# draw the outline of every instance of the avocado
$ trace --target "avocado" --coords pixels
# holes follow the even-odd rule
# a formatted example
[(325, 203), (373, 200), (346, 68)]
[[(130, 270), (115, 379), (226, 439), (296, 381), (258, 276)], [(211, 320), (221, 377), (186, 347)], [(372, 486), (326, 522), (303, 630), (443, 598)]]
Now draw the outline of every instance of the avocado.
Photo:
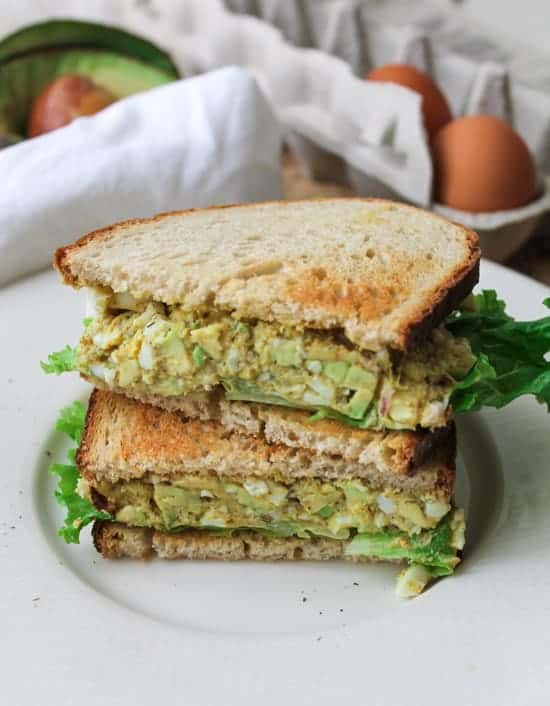
[(47, 86), (62, 76), (75, 75), (86, 77), (118, 99), (135, 93), (162, 85), (180, 77), (169, 56), (147, 41), (123, 31), (97, 24), (67, 21), (53, 21), (31, 26), (7, 37), (0, 44), (0, 135), (8, 136), (12, 141), (26, 137), (28, 118), (35, 100)]
[(0, 64), (40, 50), (86, 48), (98, 50), (104, 50), (126, 56), (157, 69), (176, 81), (180, 76), (179, 71), (168, 54), (147, 40), (116, 27), (95, 23), (64, 19), (62, 20), (52, 20), (27, 26), (5, 37), (0, 43)]
[(160, 350), (165, 359), (165, 366), (168, 373), (174, 376), (191, 374), (193, 370), (193, 364), (192, 359), (189, 355), (181, 339), (174, 333), (169, 336), (165, 342), (160, 345)]
[(300, 409), (305, 407), (302, 403), (288, 400), (281, 396), (274, 394), (264, 393), (256, 386), (238, 378), (232, 379), (222, 379), (221, 381), (226, 393), (227, 400), (237, 401), (241, 400), (251, 402), (256, 402), (264, 404), (270, 404), (292, 408)]
[(176, 327), (172, 327), (169, 331), (164, 340), (160, 344), (159, 346), (161, 354), (165, 357), (179, 357), (187, 355), (185, 347), (181, 338), (180, 337), (180, 330)]
[(358, 505), (369, 505), (373, 503), (373, 494), (359, 481), (352, 480), (344, 486), (344, 491), (347, 503), (351, 507)]
[(164, 521), (168, 529), (172, 529), (176, 526), (184, 524), (189, 521), (189, 516), (201, 513), (202, 507), (199, 492), (185, 489), (166, 484), (156, 484), (154, 487), (154, 499), (162, 515)]
[(127, 360), (120, 364), (119, 369), (119, 386), (125, 387), (132, 384), (138, 378), (140, 373), (139, 368), (139, 363), (135, 360)]
[(338, 385), (342, 384), (345, 378), (348, 371), (349, 366), (346, 362), (342, 361), (332, 361), (326, 363), (324, 367), (324, 372), (327, 377), (333, 381)]
[(263, 497), (252, 496), (244, 487), (239, 487), (236, 496), (238, 501), (242, 506), (250, 508), (258, 514), (261, 513), (267, 513), (273, 509), (273, 508), (269, 500)]
[(277, 340), (273, 342), (273, 349), (271, 355), (273, 361), (278, 365), (285, 367), (299, 367), (301, 364), (301, 356), (296, 342), (291, 340)]
[(373, 395), (376, 384), (376, 375), (357, 366), (351, 366), (346, 375), (344, 382), (344, 386), (354, 390), (368, 390)]
[(345, 414), (355, 419), (362, 419), (368, 407), (372, 400), (372, 392), (365, 390), (357, 390), (345, 408)]
[(8, 134), (0, 134), (0, 149), (11, 146), (19, 142), (23, 139), (17, 136)]

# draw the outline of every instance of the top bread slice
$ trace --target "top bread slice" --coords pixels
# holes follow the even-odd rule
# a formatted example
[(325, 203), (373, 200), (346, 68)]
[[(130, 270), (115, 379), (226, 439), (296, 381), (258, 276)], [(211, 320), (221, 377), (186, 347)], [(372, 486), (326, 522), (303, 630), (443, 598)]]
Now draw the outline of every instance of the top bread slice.
[(325, 329), (339, 329), (357, 346), (371, 350), (390, 348), (403, 351), (428, 332), (467, 296), (478, 280), (479, 242), (475, 232), (415, 207), (377, 199), (343, 198), (296, 202), (276, 202), (207, 208), (162, 214), (150, 219), (126, 221), (94, 232), (55, 253), (54, 263), (66, 283), (76, 286), (99, 286), (193, 309), (206, 306), (236, 312), (237, 316)]

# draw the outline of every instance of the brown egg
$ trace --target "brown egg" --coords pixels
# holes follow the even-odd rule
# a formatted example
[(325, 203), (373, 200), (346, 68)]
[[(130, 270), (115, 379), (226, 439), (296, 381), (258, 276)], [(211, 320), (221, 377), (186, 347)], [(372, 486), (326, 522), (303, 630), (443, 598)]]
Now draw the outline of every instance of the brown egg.
[(426, 130), (430, 141), (443, 126), (452, 120), (452, 115), (446, 98), (429, 75), (411, 66), (404, 64), (391, 64), (373, 69), (365, 78), (369, 80), (394, 83), (408, 88), (422, 95), (422, 108)]
[(464, 117), (451, 122), (438, 133), (432, 144), (434, 166), (435, 200), (452, 208), (470, 212), (488, 212), (512, 209), (526, 205), (536, 197), (536, 170), (534, 162), (524, 141), (512, 127), (500, 119), (487, 115)]
[(79, 75), (65, 75), (55, 80), (42, 91), (34, 102), (28, 122), (28, 137), (35, 137), (63, 126), (80, 116), (92, 115), (111, 104), (116, 99), (113, 95), (87, 78)]

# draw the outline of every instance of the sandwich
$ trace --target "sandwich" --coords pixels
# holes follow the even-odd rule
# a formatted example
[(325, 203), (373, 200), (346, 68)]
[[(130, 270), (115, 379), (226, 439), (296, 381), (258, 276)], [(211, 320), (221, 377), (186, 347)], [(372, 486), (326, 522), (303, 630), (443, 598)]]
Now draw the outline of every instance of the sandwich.
[[(451, 574), (457, 564), (464, 541), (464, 513), (452, 507), (452, 493), (455, 474), (455, 432), (453, 423), (438, 432), (372, 432), (353, 429), (328, 419), (316, 423), (315, 437), (306, 432), (296, 448), (272, 441), (263, 434), (255, 437), (228, 430), (218, 422), (196, 420), (113, 393), (95, 390), (91, 396), (75, 461), (78, 474), (78, 502), (87, 501), (97, 514), (92, 532), (96, 548), (105, 558), (147, 558), (153, 553), (164, 559), (285, 560), (363, 559), (393, 561), (407, 564), (398, 584), (400, 596), (417, 594), (433, 577)], [(295, 419), (295, 428), (307, 428), (307, 413), (291, 410), (286, 413)], [(329, 438), (340, 446), (328, 454), (322, 440)], [(68, 533), (76, 530), (73, 517), (67, 524)]]
[(305, 410), (362, 429), (407, 429), (444, 427), (450, 416), (452, 391), (476, 362), (468, 343), (440, 325), (446, 316), (467, 297), (478, 278), (479, 249), (475, 233), (412, 207), (377, 200), (343, 199), (312, 202), (255, 204), (164, 214), (152, 220), (130, 221), (88, 235), (56, 253), (54, 262), (65, 283), (88, 290), (87, 324), (76, 350), (66, 350), (66, 362), (95, 386), (204, 419), (219, 413), (219, 401), (243, 401)]
[(493, 290), (471, 295), (478, 278), (479, 248), (474, 232), (416, 208), (379, 199), (333, 199), (309, 202), (281, 202), (191, 210), (121, 223), (92, 233), (55, 252), (54, 263), (66, 284), (87, 290), (87, 312), (79, 345), (50, 354), (42, 366), (46, 373), (77, 372), (95, 387), (87, 413), (79, 404), (63, 411), (57, 428), (67, 431), (77, 444), (67, 464), (55, 464), (52, 470), (61, 477), (57, 497), (69, 512), (61, 536), (76, 543), (82, 528), (92, 522), (95, 546), (105, 558), (129, 557), (256, 559), (338, 558), (401, 561), (407, 565), (398, 582), (400, 595), (415, 595), (434, 577), (450, 574), (459, 562), (464, 541), (464, 513), (453, 505), (456, 443), (452, 416), (487, 406), (502, 407), (525, 393), (550, 403), (550, 317), (528, 322), (514, 321)]

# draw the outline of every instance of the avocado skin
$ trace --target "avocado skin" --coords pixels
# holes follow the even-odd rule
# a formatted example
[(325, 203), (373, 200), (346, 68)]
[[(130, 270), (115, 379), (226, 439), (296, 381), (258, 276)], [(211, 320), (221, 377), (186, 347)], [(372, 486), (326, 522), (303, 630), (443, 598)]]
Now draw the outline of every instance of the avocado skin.
[(116, 27), (95, 23), (61, 19), (48, 21), (27, 26), (4, 38), (0, 43), (0, 65), (17, 57), (47, 49), (74, 48), (84, 48), (111, 51), (134, 59), (165, 73), (174, 80), (180, 79), (180, 73), (168, 54), (147, 40)]
[(28, 118), (34, 102), (43, 89), (61, 76), (72, 74), (86, 77), (111, 93), (118, 99), (145, 90), (165, 84), (173, 80), (167, 73), (123, 55), (108, 51), (75, 49), (71, 50), (57, 49), (25, 55), (0, 65), (0, 135), (5, 134), (22, 137), (26, 136)]

